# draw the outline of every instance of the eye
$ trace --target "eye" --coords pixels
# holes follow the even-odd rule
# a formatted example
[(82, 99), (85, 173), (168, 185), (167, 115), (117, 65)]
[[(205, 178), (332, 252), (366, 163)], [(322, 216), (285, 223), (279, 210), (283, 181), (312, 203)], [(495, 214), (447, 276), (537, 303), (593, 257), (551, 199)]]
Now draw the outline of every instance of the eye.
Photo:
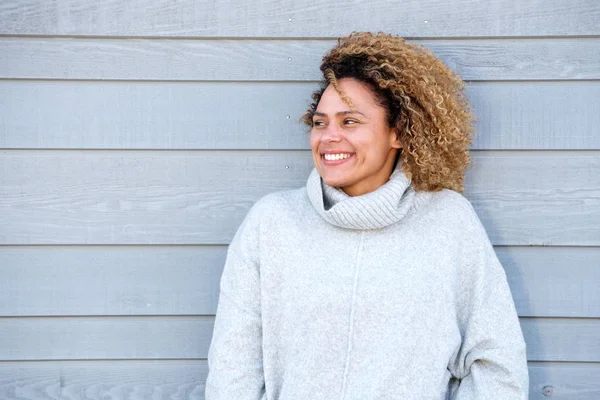
[(321, 120), (314, 120), (313, 122), (313, 126), (316, 127), (321, 127), (325, 125), (325, 122)]
[(344, 120), (344, 122), (345, 125), (351, 125), (358, 124), (358, 121), (354, 119), (348, 119), (350, 118)]

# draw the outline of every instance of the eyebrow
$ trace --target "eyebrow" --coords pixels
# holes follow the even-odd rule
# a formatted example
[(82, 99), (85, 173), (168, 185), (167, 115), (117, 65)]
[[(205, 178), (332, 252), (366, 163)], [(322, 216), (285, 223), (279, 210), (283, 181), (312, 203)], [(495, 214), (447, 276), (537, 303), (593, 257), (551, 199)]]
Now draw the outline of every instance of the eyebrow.
[[(341, 111), (336, 113), (335, 115), (340, 115), (357, 114), (361, 115), (366, 118), (368, 118), (367, 116), (359, 111), (353, 111), (349, 110), (351, 111)], [(320, 112), (315, 112), (314, 111), (313, 116), (327, 117), (327, 114)]]

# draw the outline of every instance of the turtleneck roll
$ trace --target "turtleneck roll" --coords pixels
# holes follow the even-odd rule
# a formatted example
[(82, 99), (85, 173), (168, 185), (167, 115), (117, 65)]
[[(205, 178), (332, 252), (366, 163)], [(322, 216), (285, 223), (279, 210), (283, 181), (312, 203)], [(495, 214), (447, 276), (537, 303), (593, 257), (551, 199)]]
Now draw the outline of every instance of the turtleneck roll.
[(341, 190), (327, 185), (323, 182), (316, 169), (311, 172), (307, 183), (307, 191), (309, 199), (317, 212), (328, 222), (338, 227), (350, 229), (379, 229), (396, 222), (404, 217), (413, 204), (414, 192), (409, 180), (398, 164), (390, 177), (389, 181), (373, 192), (360, 196), (352, 197), (346, 194)]
[(218, 307), (208, 361), (209, 373), (206, 384), (206, 399), (262, 400), (317, 399), (337, 400), (402, 399), (470, 400), (489, 399), (527, 399), (528, 383), (525, 344), (505, 274), (482, 225), (468, 201), (458, 193), (445, 189), (439, 192), (416, 192), (399, 165), (386, 183), (371, 193), (354, 197), (325, 184), (314, 169), (304, 188), (274, 193), (264, 197), (253, 206), (229, 246), (221, 282)]

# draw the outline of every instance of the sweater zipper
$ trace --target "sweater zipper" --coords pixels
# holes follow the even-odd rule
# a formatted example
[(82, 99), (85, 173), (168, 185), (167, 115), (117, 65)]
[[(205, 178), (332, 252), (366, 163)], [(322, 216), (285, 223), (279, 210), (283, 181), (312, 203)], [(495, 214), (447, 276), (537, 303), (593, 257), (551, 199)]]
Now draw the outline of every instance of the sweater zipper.
[(360, 270), (360, 259), (362, 255), (364, 234), (365, 231), (361, 232), (360, 240), (356, 257), (353, 284), (353, 289), (351, 302), (351, 306), (348, 335), (348, 344), (342, 386), (340, 400), (342, 400), (346, 397), (347, 383), (351, 354), (353, 346), (354, 319), (355, 317), (355, 307), (359, 274)]

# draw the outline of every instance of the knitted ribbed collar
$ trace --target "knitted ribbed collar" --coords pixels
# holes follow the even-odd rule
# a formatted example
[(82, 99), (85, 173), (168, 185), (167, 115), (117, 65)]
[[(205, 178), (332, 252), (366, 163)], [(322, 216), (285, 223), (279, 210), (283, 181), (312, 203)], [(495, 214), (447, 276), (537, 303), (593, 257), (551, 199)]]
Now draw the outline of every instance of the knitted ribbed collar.
[(340, 190), (326, 184), (322, 180), (316, 169), (311, 172), (307, 182), (307, 190), (310, 201), (320, 215), (328, 222), (336, 226), (349, 229), (379, 229), (401, 220), (411, 208), (415, 193), (410, 181), (398, 163), (388, 182), (372, 192), (364, 195), (352, 197)]

